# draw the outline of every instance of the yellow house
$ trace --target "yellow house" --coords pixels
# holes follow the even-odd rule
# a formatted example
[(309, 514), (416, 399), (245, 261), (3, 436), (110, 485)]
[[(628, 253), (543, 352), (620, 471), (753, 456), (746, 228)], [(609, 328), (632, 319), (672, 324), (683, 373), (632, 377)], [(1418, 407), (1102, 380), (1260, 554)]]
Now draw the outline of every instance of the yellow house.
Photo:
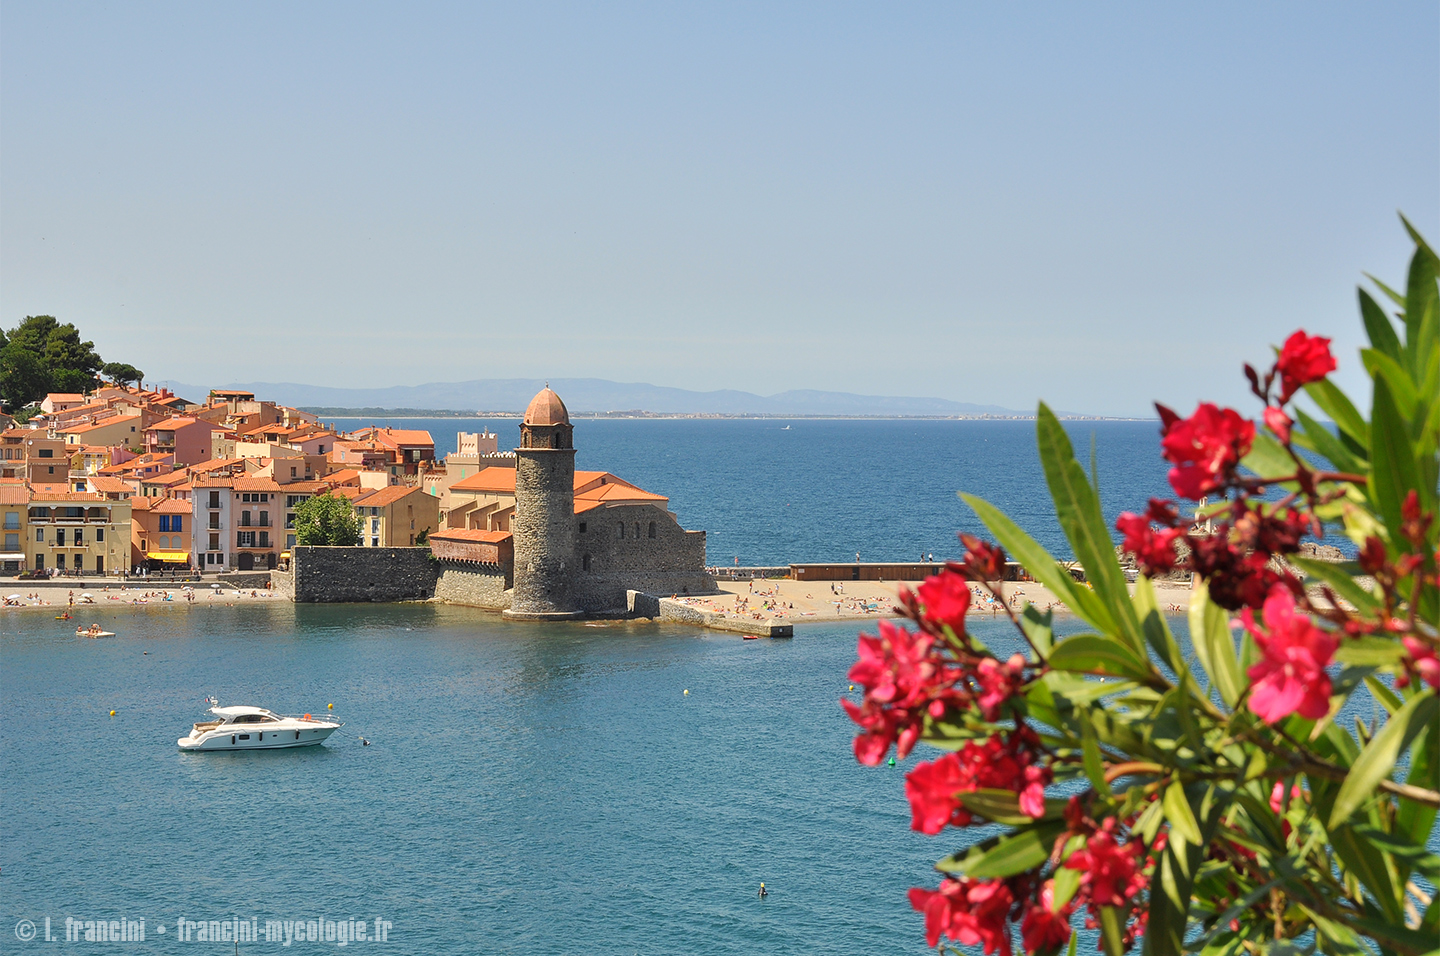
[(359, 525), (361, 545), (367, 547), (403, 547), (416, 546), (418, 536), (439, 530), (439, 500), (418, 487), (396, 485), (377, 490), (356, 498), (353, 502)]
[(41, 485), (31, 484), (27, 514), (28, 524), (24, 541), (27, 567), (31, 569), (51, 568), (61, 571), (100, 575), (117, 574), (126, 568), (130, 552), (131, 526), (131, 507), (128, 500), (108, 500), (102, 494), (72, 492), (64, 485)]

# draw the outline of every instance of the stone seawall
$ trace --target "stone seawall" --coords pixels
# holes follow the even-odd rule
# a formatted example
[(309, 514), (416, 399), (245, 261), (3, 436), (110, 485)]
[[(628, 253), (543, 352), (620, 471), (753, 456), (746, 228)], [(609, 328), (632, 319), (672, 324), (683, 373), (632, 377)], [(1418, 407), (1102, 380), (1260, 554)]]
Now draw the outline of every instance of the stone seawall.
[(446, 603), (497, 610), (510, 609), (511, 598), (504, 568), (499, 566), (479, 565), (468, 562), (443, 561), (439, 563), (439, 573), (434, 590), (434, 600)]
[(705, 627), (711, 629), (774, 638), (793, 637), (794, 631), (793, 624), (762, 620), (728, 618), (720, 614), (689, 606), (681, 602), (633, 590), (627, 593), (627, 608), (632, 616), (652, 618), (665, 623), (675, 623)]
[(378, 548), (298, 546), (292, 549), (291, 572), (270, 572), (276, 589), (298, 603), (363, 602), (385, 602), (428, 599), (434, 596), (440, 570), (425, 547)]

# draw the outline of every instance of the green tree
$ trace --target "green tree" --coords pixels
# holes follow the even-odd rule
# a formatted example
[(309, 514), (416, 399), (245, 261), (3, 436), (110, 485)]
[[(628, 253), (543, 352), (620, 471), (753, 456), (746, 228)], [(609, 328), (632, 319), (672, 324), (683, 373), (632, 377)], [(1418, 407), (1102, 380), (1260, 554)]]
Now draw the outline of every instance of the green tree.
[(309, 499), (299, 504), (295, 510), (295, 523), (297, 544), (309, 546), (356, 546), (359, 542), (359, 526), (352, 506), (347, 499), (327, 493)]
[(32, 351), (12, 341), (0, 350), (0, 399), (9, 410), (18, 411), (24, 406), (45, 394), (50, 383), (51, 375), (43, 360)]
[(106, 363), (102, 369), (103, 374), (112, 380), (122, 385), (134, 382), (142, 382), (145, 376), (144, 372), (126, 363), (113, 362)]

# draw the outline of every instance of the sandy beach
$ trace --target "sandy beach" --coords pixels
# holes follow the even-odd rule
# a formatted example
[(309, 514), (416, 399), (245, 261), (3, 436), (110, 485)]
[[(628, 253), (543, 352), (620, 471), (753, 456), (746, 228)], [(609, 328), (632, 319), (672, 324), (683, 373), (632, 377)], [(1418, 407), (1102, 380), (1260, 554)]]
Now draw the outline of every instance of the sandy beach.
[[(799, 624), (895, 617), (896, 597), (901, 586), (914, 588), (920, 582), (873, 581), (803, 582), (786, 579), (769, 579), (752, 581), (720, 581), (719, 585), (724, 594), (719, 596), (678, 598), (681, 603), (731, 618)], [(1003, 596), (1017, 610), (1028, 603), (1063, 614), (1069, 609), (1046, 587), (1034, 582), (1005, 583)], [(1190, 589), (1158, 587), (1157, 597), (1164, 611), (1177, 614), (1188, 610)], [(1001, 617), (1004, 609), (972, 585), (975, 596), (969, 615), (977, 617)]]
[[(0, 588), (0, 595), (5, 601), (0, 613), (47, 611), (59, 616), (69, 612), (78, 622), (87, 615), (124, 607), (153, 606), (185, 607), (230, 605), (288, 600), (270, 589), (237, 589), (229, 585), (213, 588), (208, 584), (195, 585), (192, 592), (181, 586), (106, 585), (69, 587), (31, 582), (13, 582)], [(19, 595), (19, 603), (12, 603), (12, 598)]]

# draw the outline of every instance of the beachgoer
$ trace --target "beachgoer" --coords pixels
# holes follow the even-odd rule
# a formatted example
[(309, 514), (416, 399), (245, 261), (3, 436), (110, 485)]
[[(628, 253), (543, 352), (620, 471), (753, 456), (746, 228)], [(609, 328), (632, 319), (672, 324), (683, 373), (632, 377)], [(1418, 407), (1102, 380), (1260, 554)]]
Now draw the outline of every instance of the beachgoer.
[(768, 895), (764, 882), (761, 882), (759, 887), (758, 896), (762, 898)]

